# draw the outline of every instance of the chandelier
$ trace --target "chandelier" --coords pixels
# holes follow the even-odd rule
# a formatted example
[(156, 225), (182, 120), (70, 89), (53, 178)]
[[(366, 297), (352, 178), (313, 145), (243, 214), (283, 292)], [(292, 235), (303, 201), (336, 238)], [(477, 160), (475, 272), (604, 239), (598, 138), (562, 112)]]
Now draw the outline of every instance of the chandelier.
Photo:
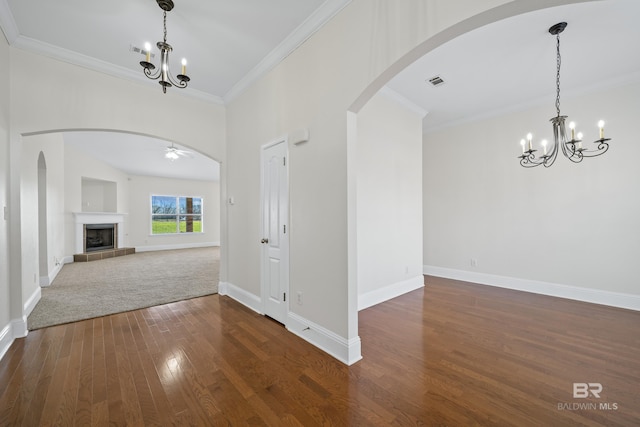
[(594, 157), (602, 155), (608, 150), (610, 138), (604, 138), (604, 121), (600, 120), (598, 124), (599, 130), (599, 138), (593, 142), (597, 145), (595, 149), (583, 148), (582, 143), (583, 136), (580, 132), (576, 134), (574, 121), (569, 123), (570, 133), (570, 139), (568, 139), (565, 124), (566, 116), (561, 115), (560, 110), (560, 68), (561, 64), (560, 43), (560, 35), (567, 26), (567, 22), (561, 22), (549, 28), (549, 33), (556, 36), (557, 63), (556, 86), (556, 100), (555, 104), (557, 113), (556, 117), (551, 118), (554, 140), (553, 144), (549, 149), (547, 140), (541, 140), (542, 150), (542, 156), (537, 157), (535, 153), (539, 150), (532, 149), (532, 133), (527, 134), (526, 139), (521, 139), (522, 153), (519, 157), (521, 166), (529, 168), (543, 165), (549, 168), (555, 161), (560, 148), (565, 156), (574, 163), (579, 163), (586, 157)]
[(161, 53), (160, 60), (160, 68), (154, 73), (155, 67), (150, 61), (151, 47), (149, 43), (145, 44), (146, 57), (145, 61), (141, 61), (140, 64), (144, 70), (144, 74), (149, 78), (153, 80), (159, 79), (159, 83), (162, 87), (165, 94), (167, 87), (175, 86), (181, 88), (186, 88), (190, 79), (186, 74), (186, 59), (182, 58), (182, 64), (181, 73), (174, 78), (171, 74), (169, 68), (169, 54), (172, 50), (172, 46), (167, 43), (167, 34), (166, 21), (167, 13), (173, 9), (174, 5), (173, 0), (156, 0), (159, 6), (163, 11), (164, 18), (163, 22), (164, 26), (164, 37), (163, 41), (156, 44)]

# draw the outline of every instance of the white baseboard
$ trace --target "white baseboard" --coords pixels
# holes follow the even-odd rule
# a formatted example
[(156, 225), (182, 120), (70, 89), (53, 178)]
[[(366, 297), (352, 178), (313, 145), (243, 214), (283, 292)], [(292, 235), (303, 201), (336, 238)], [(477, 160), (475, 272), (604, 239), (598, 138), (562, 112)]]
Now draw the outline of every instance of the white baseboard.
[(323, 327), (300, 316), (290, 311), (287, 316), (287, 320), (286, 329), (317, 347), (347, 365), (351, 365), (362, 359), (361, 350), (361, 341), (359, 336), (348, 340)]
[(161, 251), (162, 250), (187, 249), (192, 248), (213, 247), (220, 246), (220, 242), (206, 242), (202, 243), (190, 243), (182, 244), (160, 245), (136, 246), (135, 248), (136, 252)]
[(24, 304), (23, 310), (23, 314), (25, 317), (29, 316), (41, 298), (41, 288), (37, 287), (30, 297), (28, 299)]
[(264, 314), (260, 297), (253, 294), (228, 282), (219, 282), (218, 294), (228, 296), (251, 309), (260, 314)]
[(394, 283), (383, 288), (368, 292), (358, 296), (358, 311), (362, 310), (394, 298), (417, 289), (424, 287), (424, 276), (420, 275), (410, 279)]
[(0, 332), (0, 362), (13, 342), (14, 339), (12, 331), (12, 323), (8, 323)]
[(9, 324), (4, 326), (0, 332), (0, 359), (1, 361), (10, 347), (13, 343), (15, 339), (20, 338), (26, 337), (28, 333), (27, 324), (27, 316), (25, 315), (20, 319), (16, 319), (12, 320)]
[(72, 256), (65, 256), (62, 261), (64, 265), (65, 264), (69, 264), (74, 262), (74, 257)]
[(60, 271), (61, 271), (63, 264), (61, 263), (57, 265), (56, 265), (52, 272), (49, 273), (49, 275), (40, 277), (39, 284), (42, 287), (46, 287), (50, 286), (57, 276)]
[[(361, 343), (359, 337), (349, 340), (339, 336), (323, 327), (305, 319), (297, 314), (289, 312), (287, 316), (286, 325), (286, 329), (336, 358), (345, 364), (350, 365), (361, 359)], [(260, 297), (255, 295), (228, 282), (219, 282), (218, 291), (219, 295), (226, 295), (249, 308), (260, 314), (264, 314)]]
[(464, 281), (539, 294), (586, 302), (633, 310), (640, 311), (640, 295), (620, 293), (553, 283), (494, 275), (425, 265), (423, 274)]

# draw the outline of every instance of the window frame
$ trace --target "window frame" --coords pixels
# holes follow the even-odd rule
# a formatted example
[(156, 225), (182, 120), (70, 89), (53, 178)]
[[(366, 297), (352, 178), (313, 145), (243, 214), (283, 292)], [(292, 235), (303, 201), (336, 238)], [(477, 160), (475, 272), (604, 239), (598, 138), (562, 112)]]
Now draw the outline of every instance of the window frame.
[[(150, 199), (150, 236), (166, 236), (179, 235), (204, 234), (204, 198), (200, 196), (184, 195), (173, 195), (151, 194)], [(172, 217), (175, 219), (176, 229), (172, 232), (154, 232), (154, 218), (158, 217)], [(170, 212), (154, 213), (154, 198), (164, 198), (175, 199), (172, 205), (174, 212)], [(194, 218), (199, 217), (200, 225), (200, 231), (181, 231), (181, 226), (182, 222), (185, 222), (187, 217), (191, 217)], [(195, 200), (199, 200), (199, 213), (193, 212), (190, 213), (182, 212), (181, 200), (185, 200), (186, 204), (188, 199)]]

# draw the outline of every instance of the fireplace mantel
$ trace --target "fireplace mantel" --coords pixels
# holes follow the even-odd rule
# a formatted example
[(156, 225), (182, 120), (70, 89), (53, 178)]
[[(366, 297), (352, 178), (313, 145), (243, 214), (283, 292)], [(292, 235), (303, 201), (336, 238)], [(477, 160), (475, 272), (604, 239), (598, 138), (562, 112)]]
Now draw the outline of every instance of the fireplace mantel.
[(122, 226), (126, 213), (100, 212), (73, 212), (75, 219), (75, 247), (78, 254), (83, 252), (83, 241), (84, 237), (83, 232), (83, 226), (86, 224), (118, 224), (117, 231), (117, 247), (122, 247), (124, 243), (124, 227)]

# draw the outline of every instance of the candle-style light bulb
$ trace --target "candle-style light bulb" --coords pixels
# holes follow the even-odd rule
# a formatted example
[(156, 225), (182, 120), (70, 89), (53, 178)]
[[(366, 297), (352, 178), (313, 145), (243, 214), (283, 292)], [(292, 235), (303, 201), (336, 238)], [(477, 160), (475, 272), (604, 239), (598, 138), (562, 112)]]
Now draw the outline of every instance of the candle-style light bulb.
[(528, 133), (527, 136), (528, 143), (528, 147), (531, 152), (532, 148), (532, 133)]
[(150, 43), (146, 42), (145, 45), (146, 58), (146, 62), (150, 62), (150, 51), (151, 47)]
[(599, 131), (600, 135), (600, 139), (604, 139), (604, 121), (602, 120), (601, 119), (598, 123)]
[(186, 68), (187, 62), (186, 58), (182, 58), (182, 63), (181, 61), (182, 66), (181, 73), (182, 75), (186, 75)]
[(583, 134), (580, 132), (577, 134), (579, 142), (578, 143), (578, 148), (581, 149), (582, 149), (582, 144)]
[(523, 139), (521, 139), (520, 144), (522, 147), (522, 151), (524, 155), (525, 152), (525, 140)]
[(545, 155), (546, 157), (547, 151), (547, 142), (548, 144), (547, 140), (542, 140), (541, 145), (542, 143), (543, 151), (543, 155)]
[(570, 122), (569, 125), (571, 132), (571, 140), (574, 141), (575, 139), (575, 122)]

